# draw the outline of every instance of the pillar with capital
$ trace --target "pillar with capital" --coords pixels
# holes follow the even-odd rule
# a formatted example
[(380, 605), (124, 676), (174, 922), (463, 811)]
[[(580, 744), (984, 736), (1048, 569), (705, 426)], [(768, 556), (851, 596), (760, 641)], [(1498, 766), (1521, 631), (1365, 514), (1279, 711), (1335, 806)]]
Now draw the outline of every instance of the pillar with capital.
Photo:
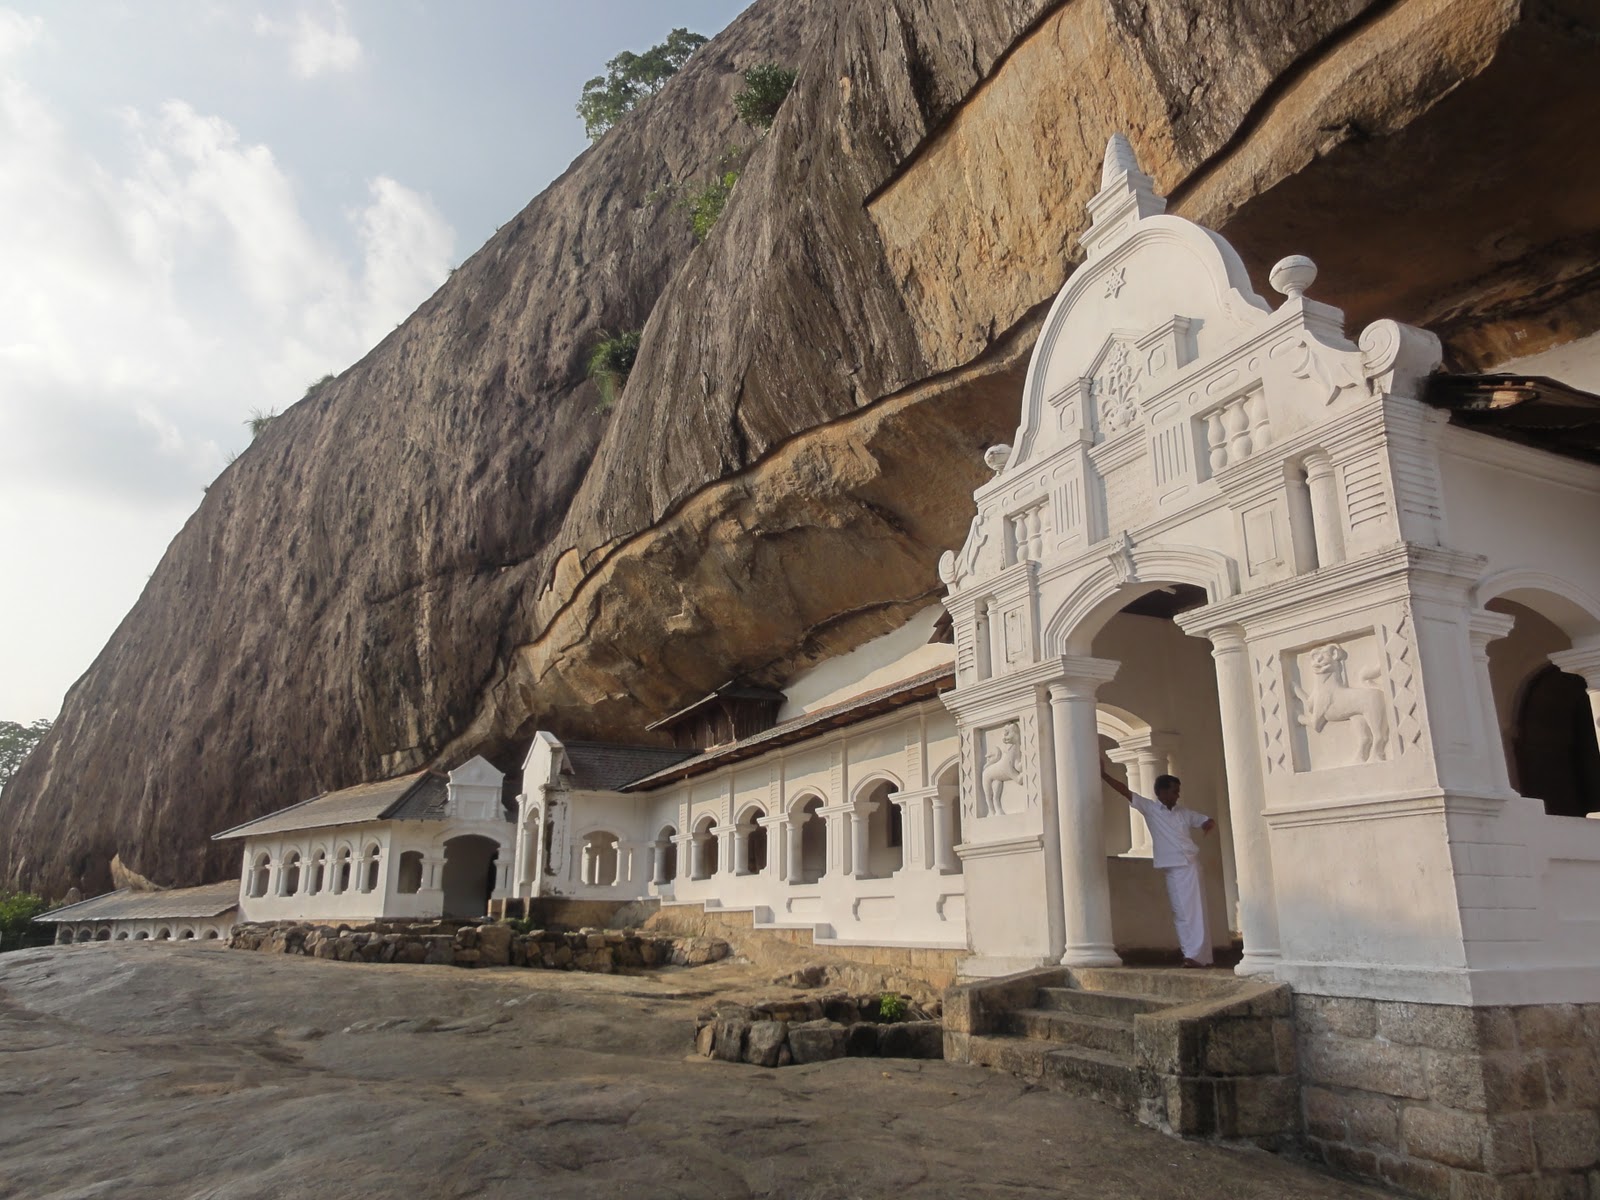
[(1048, 685), (1055, 749), (1057, 828), (1061, 854), (1064, 949), (1060, 960), (1064, 966), (1116, 966), (1122, 963), (1113, 946), (1109, 879), (1104, 850), (1103, 816), (1095, 697), (1099, 686), (1113, 678), (1119, 664), (1107, 660), (1080, 658), (1063, 660), (1070, 674)]
[(1265, 792), (1257, 747), (1259, 736), (1254, 707), (1254, 686), (1244, 631), (1234, 624), (1208, 631), (1216, 667), (1220, 717), (1239, 894), (1238, 910), (1245, 953), (1235, 972), (1240, 975), (1272, 974), (1281, 957), (1272, 852), (1265, 814)]
[(762, 873), (773, 881), (782, 882), (789, 877), (788, 830), (790, 823), (788, 816), (780, 815), (757, 817), (757, 824), (766, 831), (766, 861)]

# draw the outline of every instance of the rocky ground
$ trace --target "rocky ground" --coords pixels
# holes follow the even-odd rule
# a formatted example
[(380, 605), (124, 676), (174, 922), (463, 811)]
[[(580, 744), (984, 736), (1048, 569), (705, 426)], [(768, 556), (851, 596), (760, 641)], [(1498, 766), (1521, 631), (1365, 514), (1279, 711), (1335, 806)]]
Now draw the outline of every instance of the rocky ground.
[(1006, 1075), (938, 1062), (851, 1059), (773, 1071), (692, 1057), (693, 1017), (711, 997), (780, 995), (755, 968), (732, 962), (632, 976), (349, 963), (228, 951), (219, 946), (104, 943), (10, 953), (0, 963), (0, 1197), (35, 1200), (236, 1200), (306, 1194), (320, 1199), (406, 1197), (780, 1197), (797, 1200), (885, 1197), (1170, 1197), (1269, 1200), (1380, 1196), (1274, 1156), (1179, 1141), (1134, 1125), (1101, 1105), (1031, 1088)]

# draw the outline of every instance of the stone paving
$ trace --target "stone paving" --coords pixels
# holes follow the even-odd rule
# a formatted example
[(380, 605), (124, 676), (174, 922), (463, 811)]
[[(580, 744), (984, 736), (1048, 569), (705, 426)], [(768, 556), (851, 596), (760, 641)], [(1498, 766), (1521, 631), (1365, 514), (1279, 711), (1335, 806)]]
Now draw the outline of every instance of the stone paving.
[(5, 954), (0, 968), (0, 1197), (33, 1200), (236, 1200), (314, 1194), (319, 1200), (460, 1197), (780, 1197), (786, 1200), (864, 1200), (877, 1197), (1178, 1197), (1196, 1200), (1328, 1200), (1385, 1195), (1268, 1154), (1180, 1141), (1137, 1126), (1107, 1108), (982, 1069), (939, 1062), (851, 1059), (771, 1070), (694, 1056), (694, 1017), (714, 996), (753, 1000), (788, 995), (753, 967), (731, 962), (631, 976), (353, 964), (229, 951), (217, 945), (100, 943)]

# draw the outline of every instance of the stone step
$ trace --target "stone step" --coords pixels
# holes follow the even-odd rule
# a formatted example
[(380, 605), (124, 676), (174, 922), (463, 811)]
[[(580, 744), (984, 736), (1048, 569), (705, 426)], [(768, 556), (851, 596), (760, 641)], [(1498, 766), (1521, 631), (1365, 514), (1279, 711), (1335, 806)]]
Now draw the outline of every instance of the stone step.
[(1153, 1012), (1173, 1006), (1177, 1001), (1114, 991), (1092, 991), (1075, 988), (1042, 987), (1038, 989), (1035, 1006), (1041, 1009), (1095, 1016), (1110, 1017), (1130, 1022), (1136, 1014)]
[(1134, 1039), (1131, 1020), (1034, 1008), (1014, 1010), (1005, 1016), (1007, 1032), (1023, 1037), (1128, 1056), (1132, 1056)]
[(1175, 1004), (1223, 998), (1238, 990), (1243, 982), (1229, 970), (1213, 968), (1206, 969), (1117, 967), (1113, 968), (1074, 968), (1069, 969), (1072, 980), (1078, 990), (1142, 996)]
[(1109, 1103), (1125, 1112), (1134, 1112), (1138, 1104), (1138, 1081), (1136, 1069), (1120, 1055), (1078, 1046), (1068, 1047), (1032, 1039), (1003, 1035), (973, 1035), (969, 1041), (971, 1063), (1005, 1071), (1056, 1090)]

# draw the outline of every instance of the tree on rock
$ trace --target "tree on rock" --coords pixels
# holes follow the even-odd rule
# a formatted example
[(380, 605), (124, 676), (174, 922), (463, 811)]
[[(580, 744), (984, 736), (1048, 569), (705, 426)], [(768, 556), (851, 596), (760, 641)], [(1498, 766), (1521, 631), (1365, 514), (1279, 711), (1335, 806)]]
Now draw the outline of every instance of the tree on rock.
[(51, 728), (50, 720), (40, 719), (27, 726), (11, 721), (0, 721), (0, 789), (6, 784), (35, 746)]
[(607, 74), (593, 78), (584, 84), (576, 112), (584, 120), (587, 137), (597, 140), (642, 100), (658, 91), (708, 39), (685, 28), (671, 30), (667, 40), (640, 54), (624, 51), (607, 62)]
[(764, 63), (747, 69), (743, 74), (745, 87), (732, 98), (739, 119), (752, 127), (765, 131), (771, 127), (782, 104), (791, 89), (797, 74), (774, 63)]

